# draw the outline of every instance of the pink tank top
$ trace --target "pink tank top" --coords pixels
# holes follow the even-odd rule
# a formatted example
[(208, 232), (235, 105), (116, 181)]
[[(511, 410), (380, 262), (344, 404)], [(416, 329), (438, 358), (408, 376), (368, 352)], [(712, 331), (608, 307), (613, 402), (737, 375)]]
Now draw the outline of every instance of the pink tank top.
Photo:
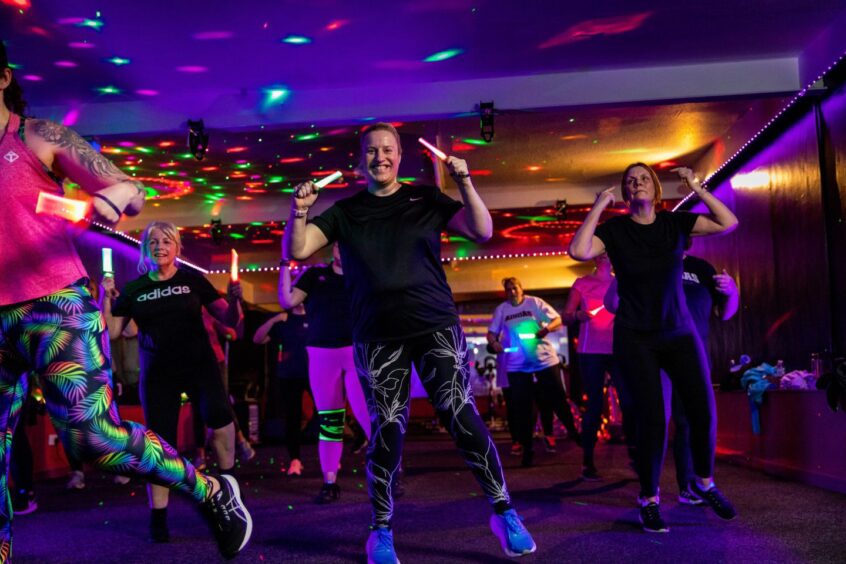
[(87, 275), (73, 244), (67, 220), (35, 213), (39, 191), (62, 195), (63, 191), (48, 174), (40, 160), (25, 144), (17, 133), (21, 122), (18, 115), (12, 114), (0, 141), (0, 306), (33, 300), (53, 293)]

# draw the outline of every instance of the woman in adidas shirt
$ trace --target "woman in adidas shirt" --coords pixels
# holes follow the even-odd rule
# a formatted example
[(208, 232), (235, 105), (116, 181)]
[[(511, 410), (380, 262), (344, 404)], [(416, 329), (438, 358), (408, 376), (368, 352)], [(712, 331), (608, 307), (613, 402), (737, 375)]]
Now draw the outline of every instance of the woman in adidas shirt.
[[(142, 234), (139, 269), (143, 274), (117, 293), (113, 277), (104, 278), (103, 285), (110, 298), (104, 301), (104, 312), (111, 335), (116, 337), (130, 320), (134, 320), (139, 327), (140, 381), (140, 394), (146, 422), (149, 428), (157, 432), (171, 445), (176, 446), (182, 392), (186, 392), (207, 426), (213, 430), (212, 442), (222, 473), (230, 473), (234, 465), (235, 429), (228, 399), (202, 318), (203, 306), (224, 325), (233, 328), (239, 326), (243, 318), (240, 302), (241, 289), (238, 283), (230, 283), (227, 301), (220, 297), (214, 287), (201, 275), (176, 266), (176, 260), (182, 248), (178, 229), (171, 223), (155, 221), (149, 224)], [(149, 488), (151, 512), (150, 536), (154, 542), (167, 542), (169, 538), (166, 516), (169, 494), (166, 488), (152, 484)]]

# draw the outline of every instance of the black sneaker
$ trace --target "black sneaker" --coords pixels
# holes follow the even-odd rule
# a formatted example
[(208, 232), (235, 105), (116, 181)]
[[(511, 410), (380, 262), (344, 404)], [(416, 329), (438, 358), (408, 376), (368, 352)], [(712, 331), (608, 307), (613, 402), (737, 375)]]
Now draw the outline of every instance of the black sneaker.
[(217, 477), (220, 484), (220, 490), (206, 501), (201, 504), (201, 508), (218, 543), (219, 549), (225, 558), (233, 558), (244, 548), (251, 536), (253, 524), (250, 514), (242, 501), (238, 484), (234, 477), (224, 474)]
[(737, 517), (737, 513), (732, 503), (714, 486), (707, 490), (701, 489), (695, 481), (690, 486), (691, 492), (701, 498), (713, 509), (717, 516), (725, 520), (732, 520)]
[(705, 500), (704, 500), (699, 496), (690, 491), (689, 487), (679, 490), (678, 499), (679, 503), (688, 505), (697, 506), (701, 506), (705, 504)]
[(584, 466), (582, 470), (581, 476), (583, 480), (588, 481), (601, 481), (603, 478), (598, 472), (595, 466)]
[(35, 499), (35, 495), (34, 491), (21, 490), (12, 496), (13, 511), (15, 516), (30, 514), (34, 512), (38, 509), (38, 505)]
[(151, 509), (150, 530), (149, 540), (154, 543), (166, 543), (170, 541), (169, 531), (167, 521), (167, 508), (160, 509)]
[(324, 483), (316, 499), (316, 503), (321, 504), (328, 504), (339, 500), (340, 496), (340, 487), (335, 483)]
[(665, 533), (669, 532), (669, 528), (661, 516), (659, 503), (650, 502), (641, 506), (639, 518), (644, 531), (652, 533)]

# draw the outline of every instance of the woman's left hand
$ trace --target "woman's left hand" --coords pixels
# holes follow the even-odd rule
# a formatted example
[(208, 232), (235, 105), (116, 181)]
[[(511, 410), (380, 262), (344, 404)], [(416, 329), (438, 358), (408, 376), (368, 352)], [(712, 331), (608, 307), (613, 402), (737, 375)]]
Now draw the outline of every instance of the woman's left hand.
[(722, 273), (714, 276), (714, 279), (717, 291), (722, 294), (729, 296), (737, 293), (737, 287), (733, 277), (729, 275), (725, 269), (723, 269)]
[(449, 171), (450, 176), (457, 182), (461, 183), (464, 179), (468, 179), (470, 176), (468, 165), (466, 161), (457, 157), (449, 156), (445, 162)]
[(228, 301), (238, 300), (242, 299), (243, 295), (243, 291), (240, 282), (234, 281), (230, 281), (227, 290), (227, 295)]

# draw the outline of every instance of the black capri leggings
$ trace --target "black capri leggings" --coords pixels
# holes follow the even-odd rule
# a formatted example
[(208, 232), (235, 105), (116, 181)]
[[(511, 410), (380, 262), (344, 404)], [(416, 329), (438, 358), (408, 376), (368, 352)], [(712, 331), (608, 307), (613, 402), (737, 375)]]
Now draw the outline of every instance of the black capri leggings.
[(673, 332), (645, 332), (629, 329), (617, 323), (614, 328), (613, 350), (626, 386), (633, 398), (636, 421), (637, 464), (642, 497), (658, 496), (660, 476), (665, 453), (668, 421), (661, 378), (661, 369), (667, 374), (689, 420), (691, 449), (694, 473), (701, 478), (712, 477), (716, 437), (716, 410), (708, 365), (702, 344), (693, 327)]
[(157, 433), (176, 449), (178, 424), (182, 392), (187, 393), (202, 419), (210, 429), (218, 429), (233, 423), (232, 412), (217, 365), (213, 358), (206, 361), (197, 363), (191, 368), (179, 368), (149, 359), (142, 356), (141, 363), (140, 390), (141, 400), (147, 427)]

